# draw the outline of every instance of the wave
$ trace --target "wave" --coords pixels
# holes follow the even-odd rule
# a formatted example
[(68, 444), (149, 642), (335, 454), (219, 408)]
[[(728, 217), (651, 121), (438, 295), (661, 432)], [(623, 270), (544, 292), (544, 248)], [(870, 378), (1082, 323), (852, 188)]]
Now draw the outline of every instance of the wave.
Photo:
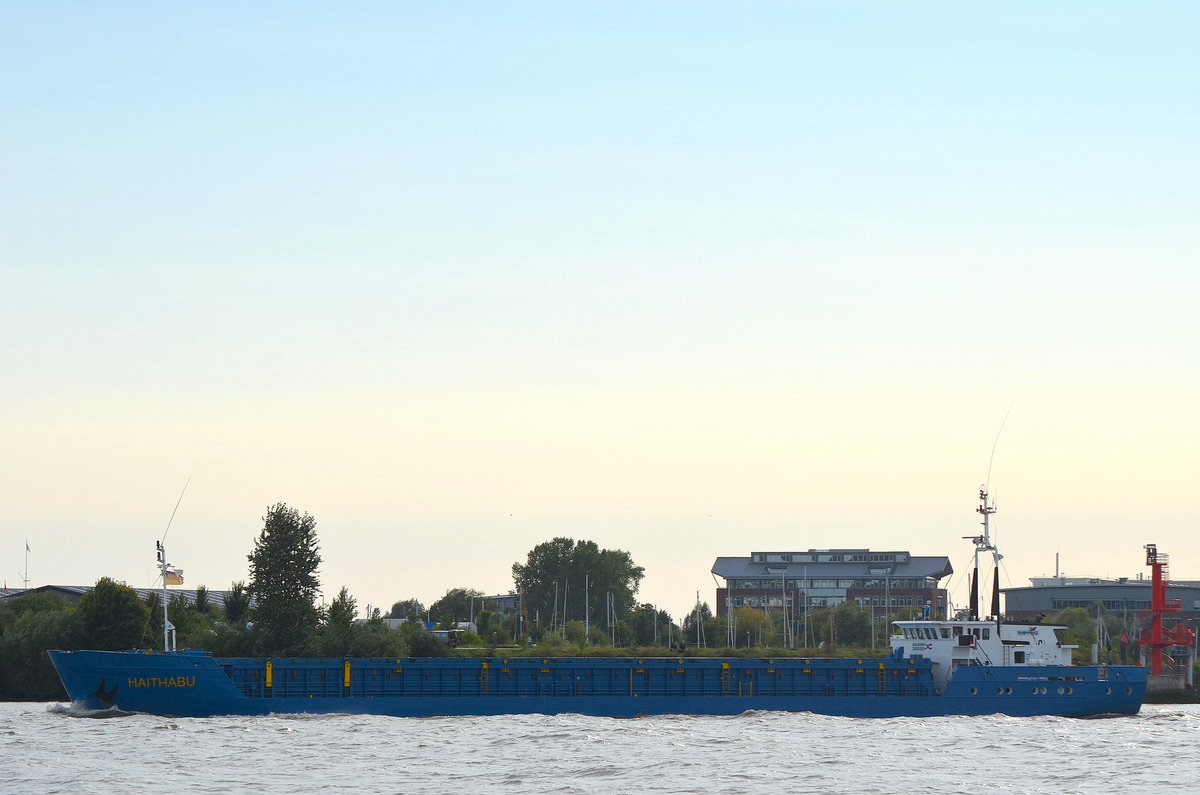
[(72, 702), (68, 704), (54, 703), (47, 705), (47, 712), (51, 714), (57, 714), (70, 717), (104, 719), (134, 716), (144, 714), (135, 712), (126, 711), (115, 708), (111, 708), (100, 710), (90, 709), (77, 702)]

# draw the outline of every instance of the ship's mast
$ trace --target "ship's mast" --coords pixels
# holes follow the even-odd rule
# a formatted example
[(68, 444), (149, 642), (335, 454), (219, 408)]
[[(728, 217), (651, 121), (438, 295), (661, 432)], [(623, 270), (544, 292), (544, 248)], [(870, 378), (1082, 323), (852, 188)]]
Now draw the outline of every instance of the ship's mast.
[(170, 622), (168, 616), (168, 597), (167, 584), (182, 584), (182, 570), (176, 569), (168, 563), (165, 545), (164, 541), (156, 541), (158, 563), (162, 584), (163, 632), (164, 651), (173, 651), (175, 643), (174, 632), (175, 628)]
[(164, 651), (170, 651), (169, 636), (168, 602), (167, 579), (167, 573), (170, 567), (167, 561), (165, 547), (161, 540), (156, 542), (157, 552), (157, 559), (160, 570), (160, 575), (162, 583), (163, 632)]
[(989, 516), (996, 512), (995, 506), (989, 504), (989, 496), (987, 490), (981, 487), (979, 493), (980, 504), (976, 511), (982, 515), (983, 534), (970, 539), (975, 544), (974, 559), (974, 568), (971, 592), (971, 613), (973, 619), (979, 619), (979, 565), (981, 552), (990, 552), (993, 560), (993, 574), (990, 616), (999, 623), (1000, 617), (999, 562), (1002, 558), (990, 537)]
[(175, 576), (175, 584), (182, 584), (182, 571), (177, 571), (168, 563), (165, 547), (165, 539), (169, 531), (175, 515), (190, 482), (189, 476), (173, 510), (161, 540), (156, 542), (157, 558), (162, 580), (162, 587), (164, 651), (172, 651), (171, 634), (174, 628), (170, 623), (168, 617), (168, 594), (167, 590), (168, 574)]

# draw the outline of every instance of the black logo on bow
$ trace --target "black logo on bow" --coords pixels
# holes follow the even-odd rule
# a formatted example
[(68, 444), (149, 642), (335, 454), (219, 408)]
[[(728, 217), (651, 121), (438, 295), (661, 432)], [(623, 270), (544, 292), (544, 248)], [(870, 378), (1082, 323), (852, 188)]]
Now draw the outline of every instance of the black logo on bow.
[(119, 688), (119, 684), (113, 686), (111, 690), (105, 690), (106, 680), (101, 678), (97, 689), (93, 694), (99, 701), (107, 706), (112, 706), (115, 700), (115, 696)]

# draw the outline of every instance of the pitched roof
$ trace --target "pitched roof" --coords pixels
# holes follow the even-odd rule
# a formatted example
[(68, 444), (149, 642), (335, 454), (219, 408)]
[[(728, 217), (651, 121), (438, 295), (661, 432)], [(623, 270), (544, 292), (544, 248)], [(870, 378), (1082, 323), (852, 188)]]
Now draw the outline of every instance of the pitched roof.
[[(712, 573), (727, 580), (731, 578), (761, 578), (782, 576), (788, 578), (865, 578), (883, 576), (894, 578), (918, 578), (933, 577), (939, 579), (952, 575), (954, 571), (947, 556), (910, 556), (904, 562), (758, 562), (752, 557), (718, 557), (711, 568)], [(886, 574), (876, 570), (887, 568)]]

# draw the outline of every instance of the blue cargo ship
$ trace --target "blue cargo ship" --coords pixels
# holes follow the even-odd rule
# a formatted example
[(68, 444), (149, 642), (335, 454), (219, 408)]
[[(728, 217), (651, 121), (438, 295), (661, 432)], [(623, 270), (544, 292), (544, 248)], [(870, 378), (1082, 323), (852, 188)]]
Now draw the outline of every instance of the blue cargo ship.
[(162, 652), (50, 651), (51, 658), (73, 703), (88, 709), (115, 709), (172, 716), (255, 715), (274, 713), (365, 713), (408, 717), (529, 713), (573, 713), (619, 717), (661, 714), (731, 715), (750, 710), (780, 710), (860, 717), (1008, 714), (1012, 716), (1134, 714), (1140, 709), (1148, 678), (1142, 666), (1071, 666), (1070, 649), (1057, 639), (1060, 627), (980, 621), (898, 621), (890, 655), (872, 658), (543, 657), (433, 658), (217, 658), (200, 651)]
[[(538, 713), (572, 713), (618, 717), (664, 714), (732, 715), (751, 710), (775, 710), (857, 717), (879, 717), (1004, 714), (1015, 716), (1049, 715), (1078, 717), (1139, 712), (1148, 681), (1142, 666), (1073, 666), (1070, 646), (1062, 644), (1059, 626), (999, 622), (998, 555), (989, 536), (987, 492), (980, 490), (984, 534), (976, 538), (970, 609), (960, 618), (895, 621), (889, 655), (870, 658), (548, 657), (422, 658), (215, 658), (203, 651), (49, 651), (50, 657), (72, 702), (90, 710), (114, 709), (171, 716), (256, 715), (275, 713), (359, 713), (409, 717)], [(992, 598), (992, 618), (978, 618), (979, 555), (991, 552), (997, 569)], [(160, 544), (159, 559), (166, 579), (169, 568)]]

